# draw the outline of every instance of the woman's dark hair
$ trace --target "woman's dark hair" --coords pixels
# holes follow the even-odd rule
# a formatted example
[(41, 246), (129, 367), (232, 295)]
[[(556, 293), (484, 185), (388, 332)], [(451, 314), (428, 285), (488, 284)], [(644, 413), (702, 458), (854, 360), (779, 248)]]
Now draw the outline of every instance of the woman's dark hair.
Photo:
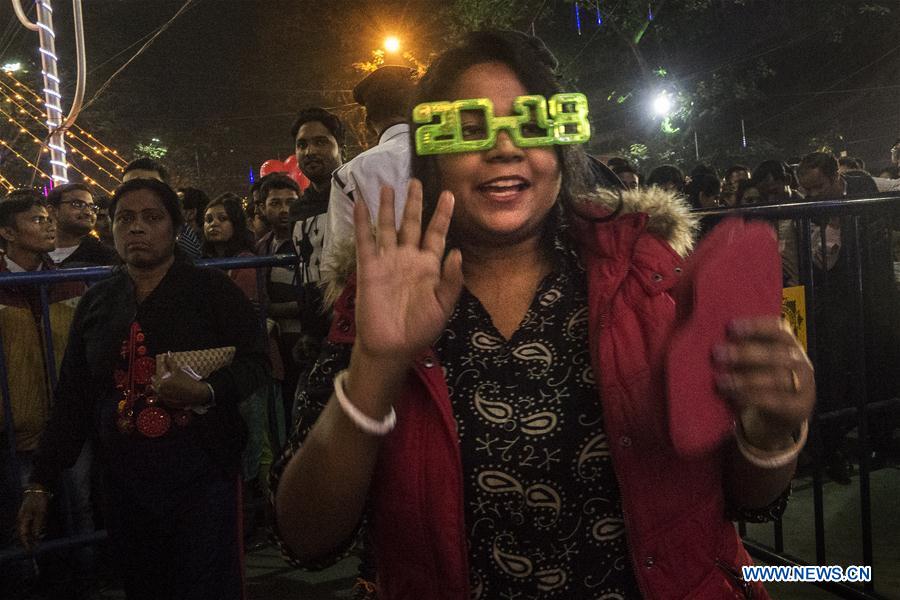
[[(504, 63), (514, 73), (528, 94), (537, 94), (548, 98), (564, 90), (556, 73), (558, 62), (541, 40), (520, 32), (512, 31), (489, 30), (469, 33), (459, 45), (445, 52), (436, 59), (419, 82), (412, 105), (433, 101), (451, 100), (452, 91), (463, 72), (476, 65), (494, 62)], [(580, 145), (555, 146), (562, 176), (562, 187), (556, 204), (562, 211), (562, 215), (556, 213), (557, 218), (574, 210), (575, 201), (593, 187), (584, 150)], [(436, 207), (437, 199), (443, 188), (435, 156), (422, 156), (412, 153), (412, 175), (423, 182), (423, 223), (427, 224)], [(414, 126), (410, 131), (414, 148), (415, 130)]]
[(133, 179), (122, 184), (116, 189), (110, 202), (109, 213), (111, 221), (115, 222), (115, 214), (120, 200), (125, 194), (140, 190), (147, 190), (153, 192), (161, 201), (173, 224), (173, 234), (177, 235), (183, 223), (183, 218), (177, 193), (167, 184), (155, 179)]
[[(254, 252), (254, 244), (253, 233), (248, 229), (246, 216), (240, 199), (232, 193), (225, 193), (215, 198), (207, 204), (206, 210), (218, 206), (222, 206), (232, 224), (233, 232), (232, 237), (225, 242), (225, 256), (232, 257), (246, 251)], [(204, 236), (202, 251), (204, 257), (218, 257), (214, 245)], [(205, 213), (202, 221), (205, 222)]]

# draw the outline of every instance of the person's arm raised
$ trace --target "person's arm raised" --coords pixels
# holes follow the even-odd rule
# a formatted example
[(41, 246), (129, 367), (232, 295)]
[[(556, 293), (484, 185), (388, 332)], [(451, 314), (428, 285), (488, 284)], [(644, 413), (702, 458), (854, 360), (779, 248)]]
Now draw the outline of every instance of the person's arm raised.
[[(422, 188), (418, 181), (412, 180), (400, 230), (395, 230), (393, 190), (382, 189), (377, 235), (373, 235), (366, 203), (357, 201), (353, 210), (357, 251), (356, 338), (345, 383), (346, 396), (359, 411), (377, 421), (386, 418), (402, 388), (414, 359), (436, 340), (452, 313), (463, 284), (460, 253), (456, 249), (444, 258), (445, 241), (453, 209), (453, 196), (444, 191), (431, 221), (422, 236)], [(298, 452), (287, 463), (275, 494), (275, 516), (281, 537), (301, 561), (313, 559), (332, 550), (352, 533), (363, 513), (380, 445), (380, 438), (362, 431), (345, 413), (333, 394)]]

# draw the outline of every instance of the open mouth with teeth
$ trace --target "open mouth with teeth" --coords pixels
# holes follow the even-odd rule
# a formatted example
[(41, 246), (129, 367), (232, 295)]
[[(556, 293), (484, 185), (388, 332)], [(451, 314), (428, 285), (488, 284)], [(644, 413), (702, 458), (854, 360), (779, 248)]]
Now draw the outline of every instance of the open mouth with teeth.
[(500, 199), (511, 198), (531, 187), (531, 183), (524, 179), (516, 177), (517, 178), (497, 178), (481, 184), (476, 188), (481, 192), (487, 194), (493, 198)]

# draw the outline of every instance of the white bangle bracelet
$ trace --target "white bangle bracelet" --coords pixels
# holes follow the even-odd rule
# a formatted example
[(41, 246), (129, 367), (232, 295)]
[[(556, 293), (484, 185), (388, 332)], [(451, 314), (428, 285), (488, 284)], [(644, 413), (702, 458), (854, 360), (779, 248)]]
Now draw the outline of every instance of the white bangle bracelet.
[(357, 408), (353, 405), (346, 395), (344, 388), (344, 384), (347, 374), (347, 370), (342, 370), (336, 376), (334, 380), (334, 392), (339, 404), (346, 415), (362, 431), (369, 434), (377, 436), (383, 436), (393, 430), (396, 424), (396, 413), (393, 407), (383, 420), (376, 420), (364, 414)]
[(798, 438), (791, 447), (785, 450), (767, 451), (757, 448), (747, 440), (739, 419), (736, 420), (735, 437), (738, 448), (745, 459), (752, 464), (763, 469), (771, 469), (783, 467), (789, 464), (797, 457), (804, 446), (808, 435), (808, 421), (804, 420), (801, 426)]

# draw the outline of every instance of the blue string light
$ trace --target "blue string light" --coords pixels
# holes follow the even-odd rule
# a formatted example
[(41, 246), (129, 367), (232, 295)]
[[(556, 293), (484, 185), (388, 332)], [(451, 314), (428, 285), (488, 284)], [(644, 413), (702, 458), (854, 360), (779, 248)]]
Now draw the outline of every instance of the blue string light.
[(652, 5), (648, 4), (648, 21), (653, 21), (654, 17), (653, 11), (652, 9)]
[(256, 182), (255, 181), (254, 171), (252, 166), (250, 166), (249, 169), (249, 182), (251, 185)]
[(580, 6), (578, 1), (574, 2), (574, 6), (576, 22), (577, 30), (579, 35), (582, 35), (581, 23), (580, 10)]
[(596, 13), (597, 19), (597, 23), (598, 27), (603, 25), (603, 21), (599, 5), (599, 0), (596, 0), (595, 3)]

